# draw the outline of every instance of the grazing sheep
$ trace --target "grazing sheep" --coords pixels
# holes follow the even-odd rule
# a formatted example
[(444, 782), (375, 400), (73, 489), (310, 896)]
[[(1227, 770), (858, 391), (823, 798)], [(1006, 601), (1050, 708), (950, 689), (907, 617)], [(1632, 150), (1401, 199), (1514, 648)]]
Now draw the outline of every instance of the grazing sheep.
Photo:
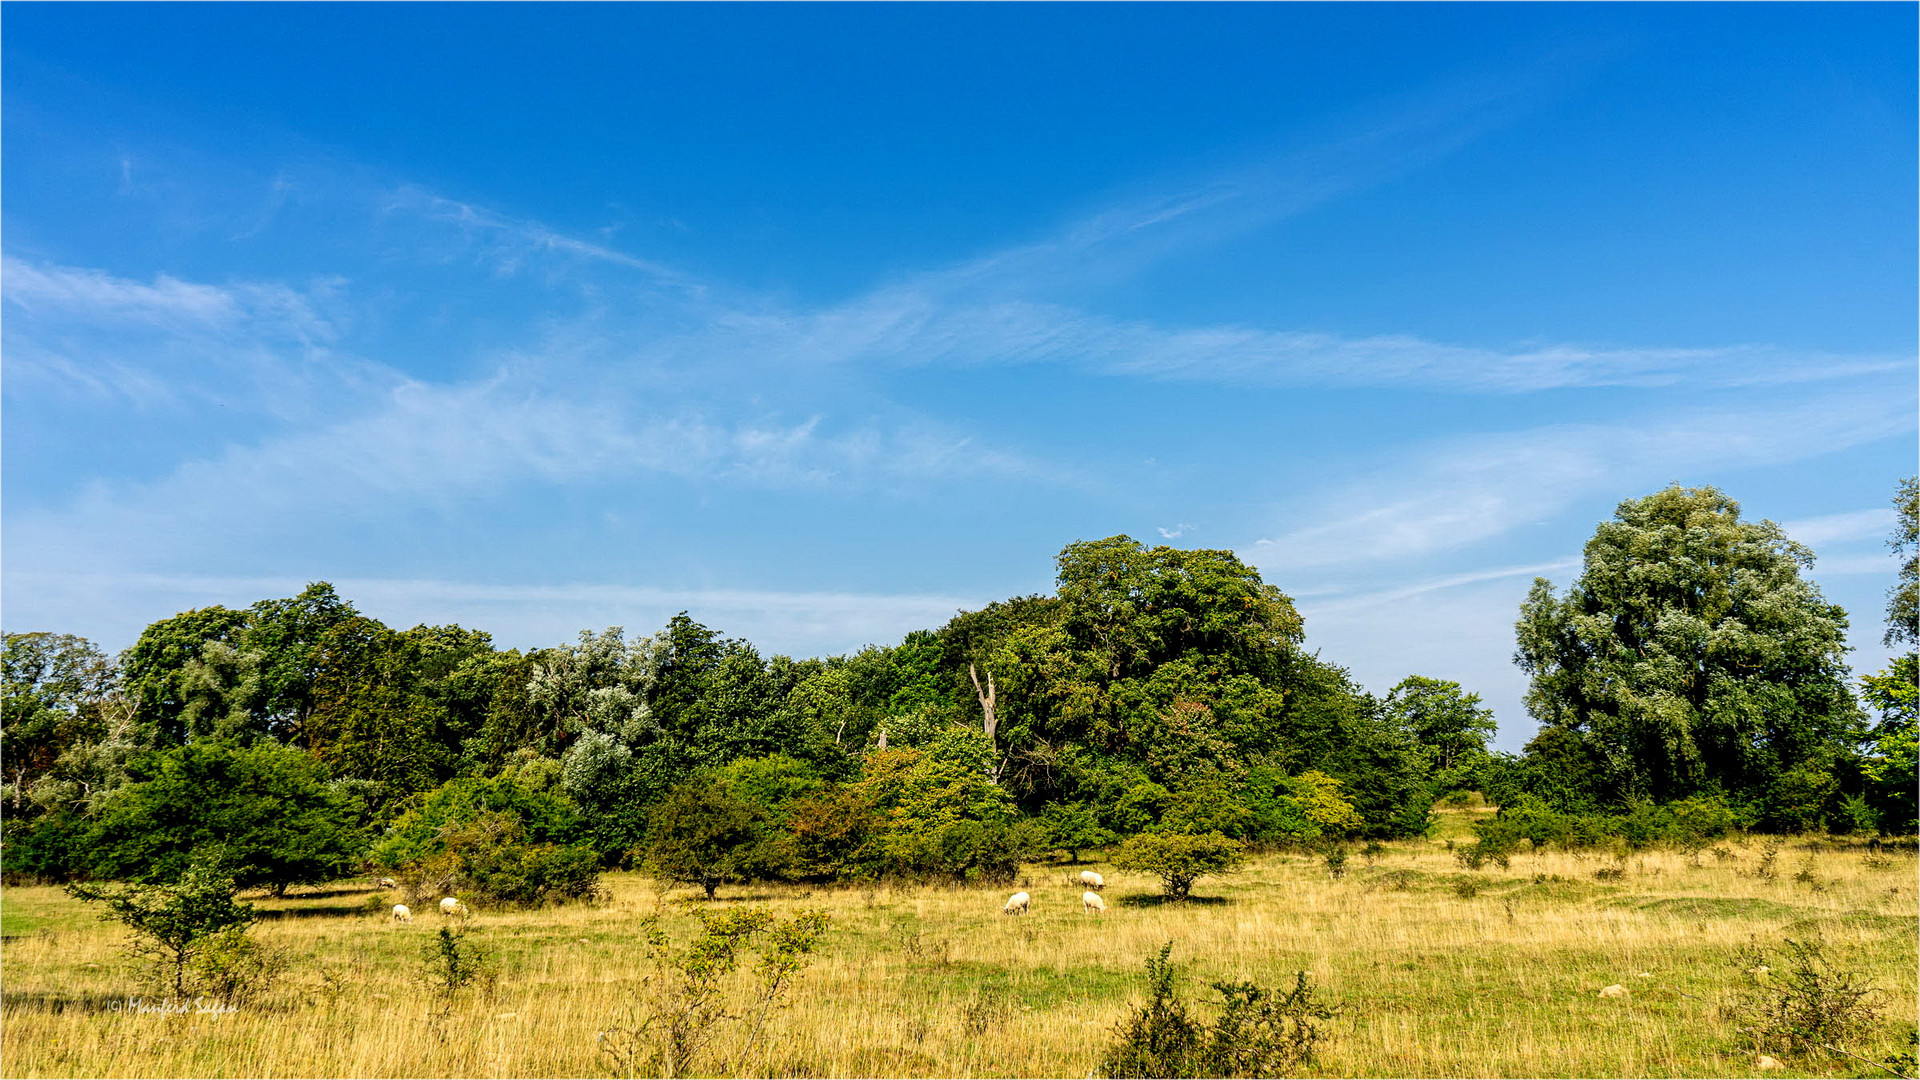
[(378, 879), (377, 886), (383, 889), (391, 889), (397, 887), (397, 882), (393, 879), (389, 877), (382, 877)]
[(409, 907), (403, 904), (396, 904), (392, 910), (392, 919), (397, 922), (410, 923), (412, 920), (412, 913)]
[(1095, 891), (1104, 891), (1104, 879), (1099, 873), (1089, 870), (1083, 870), (1079, 876), (1080, 882), (1086, 887)]
[(1628, 996), (1628, 991), (1623, 985), (1617, 984), (1613, 984), (1605, 987), (1599, 991), (1599, 997), (1606, 998), (1623, 997)]
[(1022, 891), (1012, 895), (1003, 908), (1003, 914), (1013, 914), (1024, 915), (1030, 911), (1031, 897), (1027, 892)]
[(446, 897), (440, 901), (440, 909), (443, 915), (450, 916), (458, 915), (464, 916), (469, 913), (466, 905), (456, 898)]
[(1090, 912), (1097, 915), (1103, 912), (1105, 907), (1103, 899), (1096, 893), (1091, 891), (1085, 891), (1082, 896), (1083, 912)]

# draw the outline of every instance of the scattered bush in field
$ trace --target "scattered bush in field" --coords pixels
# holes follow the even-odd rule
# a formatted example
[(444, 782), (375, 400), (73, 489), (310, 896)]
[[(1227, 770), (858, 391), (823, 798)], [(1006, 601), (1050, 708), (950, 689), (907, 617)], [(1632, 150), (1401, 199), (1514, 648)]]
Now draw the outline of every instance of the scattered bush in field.
[(223, 1005), (235, 1006), (248, 1004), (262, 997), (290, 965), (292, 959), (285, 949), (265, 944), (252, 937), (244, 927), (232, 927), (204, 939), (200, 949), (191, 962), (192, 976), (204, 994)]
[(1818, 876), (1815, 871), (1813, 859), (1809, 857), (1802, 864), (1793, 876), (1795, 882), (1804, 885), (1817, 892), (1824, 891), (1825, 886)]
[(1511, 856), (1521, 838), (1516, 832), (1500, 827), (1497, 820), (1492, 822), (1479, 822), (1475, 827), (1480, 836), (1473, 845), (1455, 848), (1453, 852), (1457, 861), (1465, 868), (1477, 871), (1490, 862), (1502, 869), (1509, 868)]
[(1478, 882), (1470, 879), (1456, 882), (1454, 888), (1455, 893), (1459, 898), (1469, 900), (1476, 897), (1480, 887)]
[(1348, 845), (1337, 841), (1328, 844), (1322, 851), (1322, 858), (1331, 878), (1336, 879), (1344, 878), (1346, 874), (1346, 864), (1349, 854)]
[(1625, 876), (1625, 868), (1621, 865), (1603, 867), (1594, 871), (1594, 878), (1599, 881), (1615, 881), (1622, 880)]
[(947, 938), (930, 936), (908, 926), (896, 928), (893, 935), (900, 951), (910, 959), (927, 962), (943, 967), (951, 963), (951, 943)]
[(1386, 848), (1376, 840), (1369, 840), (1360, 853), (1370, 866), (1381, 856), (1386, 852)]
[(484, 949), (466, 942), (466, 931), (456, 931), (443, 927), (421, 947), (421, 965), (423, 981), (438, 998), (449, 999), (476, 982), (489, 988), (497, 974)]
[[(1752, 943), (1735, 952), (1734, 962), (1740, 973), (1740, 987), (1720, 1011), (1754, 1050), (1802, 1057), (1817, 1052), (1863, 1060), (1845, 1047), (1872, 1033), (1880, 1020), (1884, 990), (1859, 984), (1859, 973), (1835, 968), (1824, 956), (1820, 944), (1786, 940), (1785, 974), (1778, 974), (1764, 951)], [(1898, 1073), (1893, 1061), (1869, 1063)]]
[(1099, 1064), (1098, 1075), (1116, 1078), (1277, 1077), (1312, 1063), (1325, 1023), (1335, 1015), (1332, 1007), (1317, 999), (1308, 975), (1300, 971), (1291, 990), (1276, 990), (1248, 982), (1212, 984), (1222, 999), (1219, 1014), (1211, 1023), (1196, 1018), (1176, 991), (1169, 943), (1147, 961), (1149, 998), (1116, 1029), (1116, 1039)]
[(427, 1019), (429, 1030), (438, 1043), (446, 1044), (452, 1035), (449, 1025), (455, 1003), (462, 991), (477, 984), (490, 995), (497, 978), (497, 969), (483, 949), (466, 942), (466, 931), (455, 931), (442, 927), (421, 946), (419, 974), (431, 993)]
[(244, 934), (256, 917), (252, 907), (235, 902), (233, 876), (215, 862), (202, 858), (190, 864), (174, 883), (162, 885), (108, 885), (73, 882), (66, 891), (82, 901), (103, 903), (107, 909), (101, 918), (124, 923), (133, 934), (126, 947), (129, 954), (146, 966), (153, 983), (176, 998), (184, 999), (197, 988), (200, 969), (196, 966), (208, 951), (232, 952), (239, 947), (221, 935)]
[(1004, 988), (991, 985), (985, 985), (978, 988), (970, 997), (961, 1014), (962, 1028), (975, 1037), (983, 1035), (993, 1026), (1006, 1018), (1012, 1012)]
[(1122, 844), (1114, 858), (1114, 865), (1121, 869), (1152, 874), (1161, 880), (1164, 894), (1172, 900), (1182, 901), (1187, 898), (1195, 880), (1203, 876), (1231, 873), (1244, 863), (1244, 846), (1218, 833), (1194, 835), (1149, 833), (1136, 836)]
[(1761, 850), (1758, 863), (1755, 868), (1754, 875), (1758, 879), (1772, 881), (1778, 876), (1775, 865), (1782, 846), (1777, 840), (1764, 844)]
[(1413, 871), (1403, 869), (1395, 869), (1380, 876), (1368, 884), (1368, 890), (1411, 891), (1414, 879)]
[[(696, 911), (702, 932), (685, 948), (675, 948), (654, 917), (646, 921), (646, 938), (655, 969), (620, 1020), (599, 1032), (599, 1051), (618, 1076), (724, 1075), (744, 1069), (769, 1017), (812, 958), (831, 918), (824, 911), (806, 910), (783, 922), (764, 909), (740, 908), (724, 912)], [(743, 950), (753, 946), (760, 956), (751, 980), (742, 985), (732, 978), (741, 966)], [(738, 1044), (710, 1064), (701, 1062), (718, 1039), (731, 1031)]]

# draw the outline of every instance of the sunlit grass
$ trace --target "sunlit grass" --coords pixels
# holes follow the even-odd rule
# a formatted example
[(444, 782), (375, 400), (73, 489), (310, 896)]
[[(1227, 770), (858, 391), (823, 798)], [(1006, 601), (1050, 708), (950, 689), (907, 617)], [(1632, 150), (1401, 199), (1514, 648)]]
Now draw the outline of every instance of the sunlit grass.
[[(1105, 916), (1082, 915), (1075, 866), (1029, 866), (1032, 915), (1002, 917), (1003, 890), (926, 887), (724, 889), (719, 903), (830, 910), (835, 922), (817, 963), (803, 975), (752, 1073), (837, 1076), (1087, 1076), (1140, 987), (1143, 958), (1169, 940), (1195, 997), (1213, 980), (1278, 982), (1303, 969), (1345, 1008), (1316, 1072), (1352, 1076), (1728, 1076), (1755, 1072), (1717, 1011), (1735, 976), (1730, 954), (1742, 943), (1818, 938), (1836, 963), (1863, 971), (1888, 993), (1880, 1057), (1916, 1011), (1915, 861), (1909, 854), (1870, 865), (1859, 849), (1804, 838), (1782, 851), (1775, 881), (1751, 877), (1759, 844), (1726, 844), (1727, 859), (1662, 851), (1628, 857), (1621, 880), (1595, 881), (1607, 855), (1520, 854), (1508, 870), (1462, 871), (1440, 841), (1393, 844), (1371, 864), (1356, 852), (1342, 881), (1309, 856), (1265, 856), (1231, 879), (1203, 879), (1188, 905), (1159, 904), (1152, 881), (1095, 863), (1109, 881)], [(259, 937), (296, 953), (295, 966), (267, 1001), (230, 1015), (163, 1016), (114, 1011), (139, 985), (117, 948), (121, 933), (51, 887), (6, 889), (1, 1069), (7, 1076), (548, 1076), (607, 1075), (595, 1038), (637, 991), (646, 968), (639, 921), (659, 910), (682, 932), (692, 923), (644, 877), (611, 875), (612, 900), (602, 906), (476, 914), (470, 934), (502, 963), (497, 990), (460, 1001), (440, 1038), (430, 1021), (417, 950), (441, 920), (424, 913), (409, 927), (387, 921), (388, 895), (352, 882), (278, 901), (260, 899)], [(1444, 815), (1441, 838), (1463, 834), (1463, 813)], [(321, 990), (325, 971), (350, 987), (330, 1000)], [(983, 1000), (997, 1007), (975, 1009), (986, 1029), (969, 1030), (967, 1005)], [(1601, 1001), (1599, 989), (1623, 983), (1631, 996)], [(1832, 1065), (1834, 1075), (1872, 1075), (1862, 1067)]]

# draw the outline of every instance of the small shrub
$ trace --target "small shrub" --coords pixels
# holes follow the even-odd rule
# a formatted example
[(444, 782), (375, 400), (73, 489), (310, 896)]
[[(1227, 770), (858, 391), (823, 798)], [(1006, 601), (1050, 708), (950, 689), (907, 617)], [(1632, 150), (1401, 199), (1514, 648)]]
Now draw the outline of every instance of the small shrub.
[(1361, 851), (1361, 855), (1371, 867), (1375, 860), (1384, 855), (1387, 849), (1377, 840), (1369, 840)]
[(436, 996), (449, 998), (477, 982), (490, 986), (494, 977), (494, 971), (484, 950), (466, 942), (466, 931), (456, 931), (443, 927), (421, 947), (422, 979)]
[[(620, 1018), (598, 1034), (599, 1053), (618, 1076), (657, 1075), (666, 1076), (721, 1075), (742, 1070), (759, 1041), (766, 1022), (819, 947), (830, 918), (826, 912), (807, 910), (781, 922), (765, 909), (739, 908), (721, 912), (697, 911), (701, 934), (686, 946), (676, 949), (653, 916), (646, 920), (645, 936), (655, 968)], [(734, 986), (744, 950), (752, 947), (760, 954), (749, 984)], [(732, 1051), (710, 1067), (701, 1061), (724, 1033), (734, 1035)]]
[(1797, 883), (1807, 886), (1814, 891), (1824, 891), (1824, 885), (1815, 872), (1813, 859), (1809, 857), (1802, 864), (1794, 874), (1793, 880)]
[(1322, 857), (1330, 877), (1336, 880), (1346, 877), (1346, 863), (1349, 856), (1349, 849), (1347, 845), (1337, 841), (1327, 845), (1323, 850)]
[(1461, 899), (1470, 900), (1477, 896), (1480, 886), (1478, 882), (1470, 879), (1456, 882), (1454, 886), (1455, 895)]
[(1169, 943), (1147, 961), (1149, 996), (1115, 1031), (1115, 1041), (1099, 1064), (1098, 1075), (1117, 1078), (1278, 1077), (1313, 1063), (1325, 1023), (1336, 1015), (1332, 1007), (1318, 998), (1306, 972), (1297, 972), (1292, 989), (1276, 990), (1249, 983), (1214, 983), (1213, 987), (1221, 996), (1220, 1012), (1211, 1023), (1196, 1019), (1176, 990)]
[(897, 946), (904, 955), (911, 959), (944, 967), (951, 963), (951, 943), (947, 938), (930, 936), (910, 927), (903, 926), (896, 929), (894, 936)]
[(1845, 1045), (1871, 1032), (1880, 1020), (1879, 1002), (1886, 994), (1877, 988), (1858, 985), (1858, 973), (1836, 969), (1825, 959), (1818, 944), (1786, 940), (1785, 974), (1776, 974), (1765, 953), (1752, 944), (1737, 951), (1733, 960), (1740, 971), (1740, 987), (1721, 1011), (1754, 1050), (1787, 1055), (1807, 1055), (1819, 1050), (1834, 1055), (1846, 1054)]
[(103, 903), (107, 910), (100, 918), (124, 923), (132, 933), (126, 951), (146, 967), (153, 984), (176, 998), (185, 999), (196, 989), (201, 955), (232, 934), (243, 935), (257, 916), (251, 907), (234, 901), (234, 878), (212, 860), (203, 859), (193, 862), (175, 883), (159, 885), (106, 885), (76, 882), (67, 886), (69, 894), (83, 901)]
[(1160, 878), (1164, 895), (1175, 901), (1185, 901), (1195, 880), (1203, 876), (1231, 873), (1244, 864), (1244, 846), (1217, 832), (1197, 835), (1173, 834), (1142, 834), (1131, 838), (1122, 845), (1114, 856), (1114, 865), (1120, 869), (1148, 873)]
[(961, 1012), (962, 1028), (971, 1035), (977, 1037), (983, 1035), (996, 1024), (1005, 1019), (1012, 1012), (1004, 989), (998, 986), (986, 985), (978, 988), (971, 996)]
[(1594, 878), (1599, 881), (1620, 881), (1626, 876), (1624, 866), (1616, 865), (1615, 866), (1603, 867), (1594, 871)]
[(194, 978), (205, 995), (223, 1005), (236, 1006), (249, 1004), (261, 998), (290, 966), (291, 958), (285, 949), (264, 944), (251, 936), (244, 927), (233, 927), (207, 938), (191, 964)]
[(1368, 884), (1368, 890), (1411, 891), (1413, 887), (1414, 875), (1412, 871), (1405, 869), (1395, 869), (1380, 876)]
[(1776, 863), (1782, 847), (1781, 842), (1773, 841), (1762, 846), (1758, 862), (1753, 873), (1757, 879), (1769, 881), (1775, 880), (1777, 876)]

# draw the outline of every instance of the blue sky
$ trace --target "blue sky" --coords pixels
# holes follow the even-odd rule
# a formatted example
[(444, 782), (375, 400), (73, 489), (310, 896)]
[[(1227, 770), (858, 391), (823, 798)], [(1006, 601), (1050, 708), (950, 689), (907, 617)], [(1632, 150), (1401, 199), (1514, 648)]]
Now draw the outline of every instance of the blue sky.
[(770, 650), (810, 656), (886, 641), (992, 599), (1051, 588), (1052, 556), (1066, 542), (1115, 534), (1237, 551), (1297, 599), (1313, 645), (1379, 692), (1410, 672), (1459, 679), (1494, 705), (1509, 749), (1532, 734), (1511, 658), (1513, 613), (1534, 574), (1570, 581), (1583, 542), (1618, 501), (1676, 482), (1719, 485), (1820, 554), (1814, 577), (1854, 618), (1857, 669), (1877, 668), (1894, 483), (1916, 469), (1916, 80), (1912, 5), (95, 6), (7, 4), (3, 14), (4, 615), (7, 628), (74, 631), (123, 648), (148, 621), (204, 603), (242, 604), (323, 578), (390, 624), (457, 621), (529, 647), (613, 623), (648, 632), (679, 608)]

